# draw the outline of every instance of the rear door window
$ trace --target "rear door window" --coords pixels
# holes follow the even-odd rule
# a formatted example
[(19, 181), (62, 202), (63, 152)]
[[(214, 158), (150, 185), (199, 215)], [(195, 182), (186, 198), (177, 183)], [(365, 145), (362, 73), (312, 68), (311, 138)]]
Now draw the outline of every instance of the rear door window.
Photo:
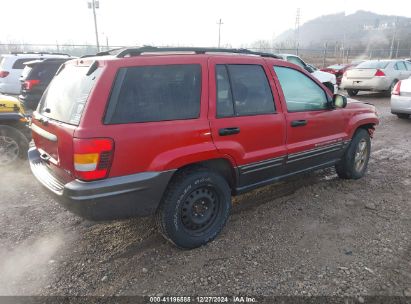
[(404, 62), (400, 61), (401, 62), (397, 62), (395, 65), (395, 69), (398, 70), (405, 70), (403, 71), (407, 70), (407, 69)]
[(134, 123), (176, 120), (193, 119), (199, 117), (200, 111), (201, 85), (201, 66), (197, 64), (180, 64), (176, 65), (146, 66), (123, 68), (119, 69), (111, 95), (105, 119), (105, 124), (115, 124)]
[(263, 67), (259, 65), (216, 65), (217, 91), (217, 117), (223, 117), (238, 116), (257, 115), (275, 113), (274, 101), (270, 86)]
[(61, 70), (59, 74), (54, 77), (48, 88), (43, 95), (39, 104), (39, 112), (43, 115), (52, 119), (66, 123), (75, 125), (79, 124), (82, 113), (90, 92), (94, 85), (102, 69), (98, 68), (90, 75), (86, 75), (89, 69), (87, 66), (81, 66), (67, 65)]

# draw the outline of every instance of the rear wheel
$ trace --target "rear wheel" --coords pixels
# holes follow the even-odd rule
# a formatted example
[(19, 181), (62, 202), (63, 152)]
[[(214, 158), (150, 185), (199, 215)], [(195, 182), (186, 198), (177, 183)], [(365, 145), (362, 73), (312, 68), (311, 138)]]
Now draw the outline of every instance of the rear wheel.
[(20, 160), (27, 158), (27, 153), (29, 145), (29, 142), (25, 136), (18, 130), (8, 126), (0, 126), (0, 166), (8, 166), (16, 163)]
[(173, 178), (165, 193), (156, 215), (157, 219), (157, 224), (164, 237), (179, 247), (189, 249), (198, 247), (207, 243), (214, 239), (220, 232), (224, 226), (228, 218), (231, 207), (231, 191), (225, 179), (217, 173), (201, 168), (199, 168), (181, 173)]
[(351, 89), (347, 89), (347, 92), (350, 97), (356, 96), (358, 94), (359, 90)]
[(371, 147), (371, 142), (369, 134), (367, 130), (363, 129), (359, 129), (353, 137), (349, 146), (340, 162), (336, 166), (336, 170), (339, 177), (345, 179), (358, 179), (364, 176), (367, 169), (368, 164), (370, 155)]
[(391, 93), (398, 81), (399, 80), (394, 80), (387, 91), (385, 91), (385, 95), (389, 97), (391, 96)]
[(404, 114), (400, 113), (402, 114), (397, 114), (397, 117), (401, 119), (408, 119), (409, 118), (409, 114)]

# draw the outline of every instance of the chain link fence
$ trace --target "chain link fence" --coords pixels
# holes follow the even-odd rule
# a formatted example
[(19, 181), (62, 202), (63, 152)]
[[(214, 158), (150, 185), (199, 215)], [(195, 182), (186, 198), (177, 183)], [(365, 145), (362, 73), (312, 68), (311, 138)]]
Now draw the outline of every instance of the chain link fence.
[[(280, 54), (285, 53), (298, 55), (307, 62), (320, 68), (333, 64), (340, 63), (338, 64), (349, 63), (358, 60), (380, 59), (399, 58), (411, 58), (411, 50), (409, 49), (360, 49), (338, 49), (329, 47), (319, 48), (300, 48), (302, 49), (290, 48), (262, 47), (250, 47), (251, 50), (256, 51)], [(93, 54), (97, 53), (97, 47), (93, 45), (67, 44), (20, 44), (0, 43), (0, 54), (15, 52), (50, 52), (65, 53), (74, 56), (80, 56)], [(100, 47), (100, 51), (123, 47), (125, 46), (108, 45)]]

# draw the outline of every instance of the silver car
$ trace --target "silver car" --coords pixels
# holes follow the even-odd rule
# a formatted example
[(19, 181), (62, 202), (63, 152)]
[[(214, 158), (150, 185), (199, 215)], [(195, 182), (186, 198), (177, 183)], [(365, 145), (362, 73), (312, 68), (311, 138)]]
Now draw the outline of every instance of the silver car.
[(391, 112), (401, 118), (408, 119), (411, 114), (411, 78), (405, 80), (399, 81), (395, 86), (392, 92), (391, 99)]
[(380, 91), (385, 92), (389, 95), (397, 82), (400, 80), (406, 79), (411, 76), (411, 63), (404, 60), (370, 60), (361, 63), (354, 68), (346, 71), (343, 76), (341, 84), (341, 88), (347, 90), (348, 96), (355, 96), (360, 91)]

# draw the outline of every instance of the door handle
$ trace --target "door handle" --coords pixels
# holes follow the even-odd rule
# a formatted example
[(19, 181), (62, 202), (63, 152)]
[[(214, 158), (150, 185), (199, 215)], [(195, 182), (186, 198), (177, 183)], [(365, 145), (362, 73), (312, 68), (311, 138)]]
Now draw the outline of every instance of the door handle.
[(303, 126), (307, 125), (307, 120), (296, 120), (291, 122), (291, 127), (296, 127)]
[(230, 128), (225, 128), (219, 129), (219, 135), (222, 136), (232, 135), (240, 133), (240, 128), (238, 127), (228, 127)]

